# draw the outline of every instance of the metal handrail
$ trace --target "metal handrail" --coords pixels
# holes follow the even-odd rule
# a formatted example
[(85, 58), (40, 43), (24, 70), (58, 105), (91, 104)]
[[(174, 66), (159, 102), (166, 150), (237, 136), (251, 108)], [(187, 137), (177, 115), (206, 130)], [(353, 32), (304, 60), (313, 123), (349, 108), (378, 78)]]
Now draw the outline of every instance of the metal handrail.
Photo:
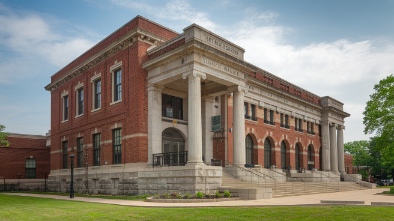
[(178, 152), (171, 152), (163, 153), (153, 154), (152, 153), (153, 157), (152, 163), (153, 167), (175, 166), (184, 166), (187, 164), (188, 158), (188, 151), (180, 151)]

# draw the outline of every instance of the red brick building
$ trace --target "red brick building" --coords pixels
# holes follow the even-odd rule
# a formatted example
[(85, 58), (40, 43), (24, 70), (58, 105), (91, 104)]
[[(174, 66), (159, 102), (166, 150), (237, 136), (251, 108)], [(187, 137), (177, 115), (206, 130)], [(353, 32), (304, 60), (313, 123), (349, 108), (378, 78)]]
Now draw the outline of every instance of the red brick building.
[(210, 165), (219, 162), (223, 166), (230, 167), (262, 165), (266, 174), (274, 173), (281, 176), (283, 169), (295, 175), (300, 172), (321, 170), (338, 174), (345, 173), (343, 145), (344, 118), (350, 115), (343, 111), (343, 104), (330, 97), (320, 97), (243, 60), (244, 49), (195, 24), (185, 28), (181, 34), (141, 17), (137, 16), (52, 76), (46, 89), (51, 92), (51, 171), (52, 189), (66, 191), (69, 182), (70, 156), (74, 155), (78, 188), (100, 193), (126, 193), (159, 192), (163, 190), (195, 191), (202, 187), (201, 177), (214, 189), (221, 185), (222, 168)]
[(49, 163), (50, 151), (46, 144), (46, 136), (36, 135), (31, 135), (10, 133), (8, 136), (9, 147), (0, 147), (0, 177), (3, 177), (5, 179), (29, 179), (33, 178), (44, 179), (48, 175), (50, 170)]

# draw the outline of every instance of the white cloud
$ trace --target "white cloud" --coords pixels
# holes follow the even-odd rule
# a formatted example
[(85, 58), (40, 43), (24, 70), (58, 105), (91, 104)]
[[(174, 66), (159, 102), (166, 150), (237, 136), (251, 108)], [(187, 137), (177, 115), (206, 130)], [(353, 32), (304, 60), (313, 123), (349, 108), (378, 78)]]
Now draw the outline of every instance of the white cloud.
[[(62, 67), (88, 49), (93, 45), (93, 41), (83, 37), (67, 37), (59, 33), (56, 33), (49, 22), (44, 18), (36, 14), (8, 10), (4, 5), (0, 9), (0, 58), (3, 58), (0, 64), (0, 82), (4, 83), (8, 82), (12, 82), (12, 79), (20, 78), (26, 76), (30, 76), (35, 73), (33, 63), (36, 65), (43, 61), (48, 65), (53, 65), (58, 67)], [(12, 74), (13, 70), (18, 70), (18, 75)]]
[(156, 4), (151, 4), (139, 2), (136, 2), (132, 0), (111, 0), (116, 4), (120, 6), (127, 7), (132, 9), (136, 9), (144, 11), (146, 13), (156, 17), (159, 19), (165, 19), (171, 21), (175, 21), (180, 22), (184, 25), (189, 25), (195, 23), (201, 26), (210, 30), (214, 30), (217, 28), (214, 22), (209, 19), (207, 14), (199, 11), (191, 7), (188, 1), (180, 0), (173, 0), (169, 1), (163, 6)]

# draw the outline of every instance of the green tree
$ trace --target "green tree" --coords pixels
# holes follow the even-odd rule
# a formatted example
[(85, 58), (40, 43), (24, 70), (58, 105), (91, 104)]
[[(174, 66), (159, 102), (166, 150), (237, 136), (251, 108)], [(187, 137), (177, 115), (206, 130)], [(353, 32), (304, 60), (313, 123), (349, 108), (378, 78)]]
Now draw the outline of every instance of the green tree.
[(368, 101), (364, 113), (363, 111), (364, 117), (363, 122), (365, 126), (364, 133), (369, 134), (376, 132), (376, 137), (372, 140), (374, 140), (376, 146), (374, 149), (379, 152), (382, 162), (384, 168), (388, 168), (394, 174), (394, 76), (390, 75), (384, 79), (374, 86), (375, 92), (370, 96), (370, 100)]
[(2, 131), (6, 130), (5, 129), (5, 126), (0, 124), (0, 146), (7, 146), (5, 147), (9, 146), (9, 143), (7, 139), (8, 135), (8, 133)]
[(369, 141), (363, 140), (359, 141), (348, 142), (344, 144), (344, 148), (345, 152), (352, 154), (353, 158), (353, 165), (356, 166), (369, 166), (371, 162), (372, 159), (370, 154), (369, 153)]

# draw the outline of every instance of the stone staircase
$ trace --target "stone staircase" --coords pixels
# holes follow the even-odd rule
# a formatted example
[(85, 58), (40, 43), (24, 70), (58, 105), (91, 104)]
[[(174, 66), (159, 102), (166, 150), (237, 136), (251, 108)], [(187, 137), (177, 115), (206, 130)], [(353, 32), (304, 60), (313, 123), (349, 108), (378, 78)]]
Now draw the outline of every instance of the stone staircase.
[(249, 189), (257, 188), (255, 189), (264, 188), (272, 188), (272, 196), (273, 198), (289, 196), (304, 195), (335, 192), (348, 191), (367, 189), (367, 188), (353, 182), (293, 182), (281, 181), (279, 182), (271, 179), (263, 180), (256, 182), (252, 179), (249, 181), (242, 180), (234, 177), (227, 172), (223, 171), (222, 182), (222, 189), (229, 188), (233, 189), (238, 188), (251, 188)]

